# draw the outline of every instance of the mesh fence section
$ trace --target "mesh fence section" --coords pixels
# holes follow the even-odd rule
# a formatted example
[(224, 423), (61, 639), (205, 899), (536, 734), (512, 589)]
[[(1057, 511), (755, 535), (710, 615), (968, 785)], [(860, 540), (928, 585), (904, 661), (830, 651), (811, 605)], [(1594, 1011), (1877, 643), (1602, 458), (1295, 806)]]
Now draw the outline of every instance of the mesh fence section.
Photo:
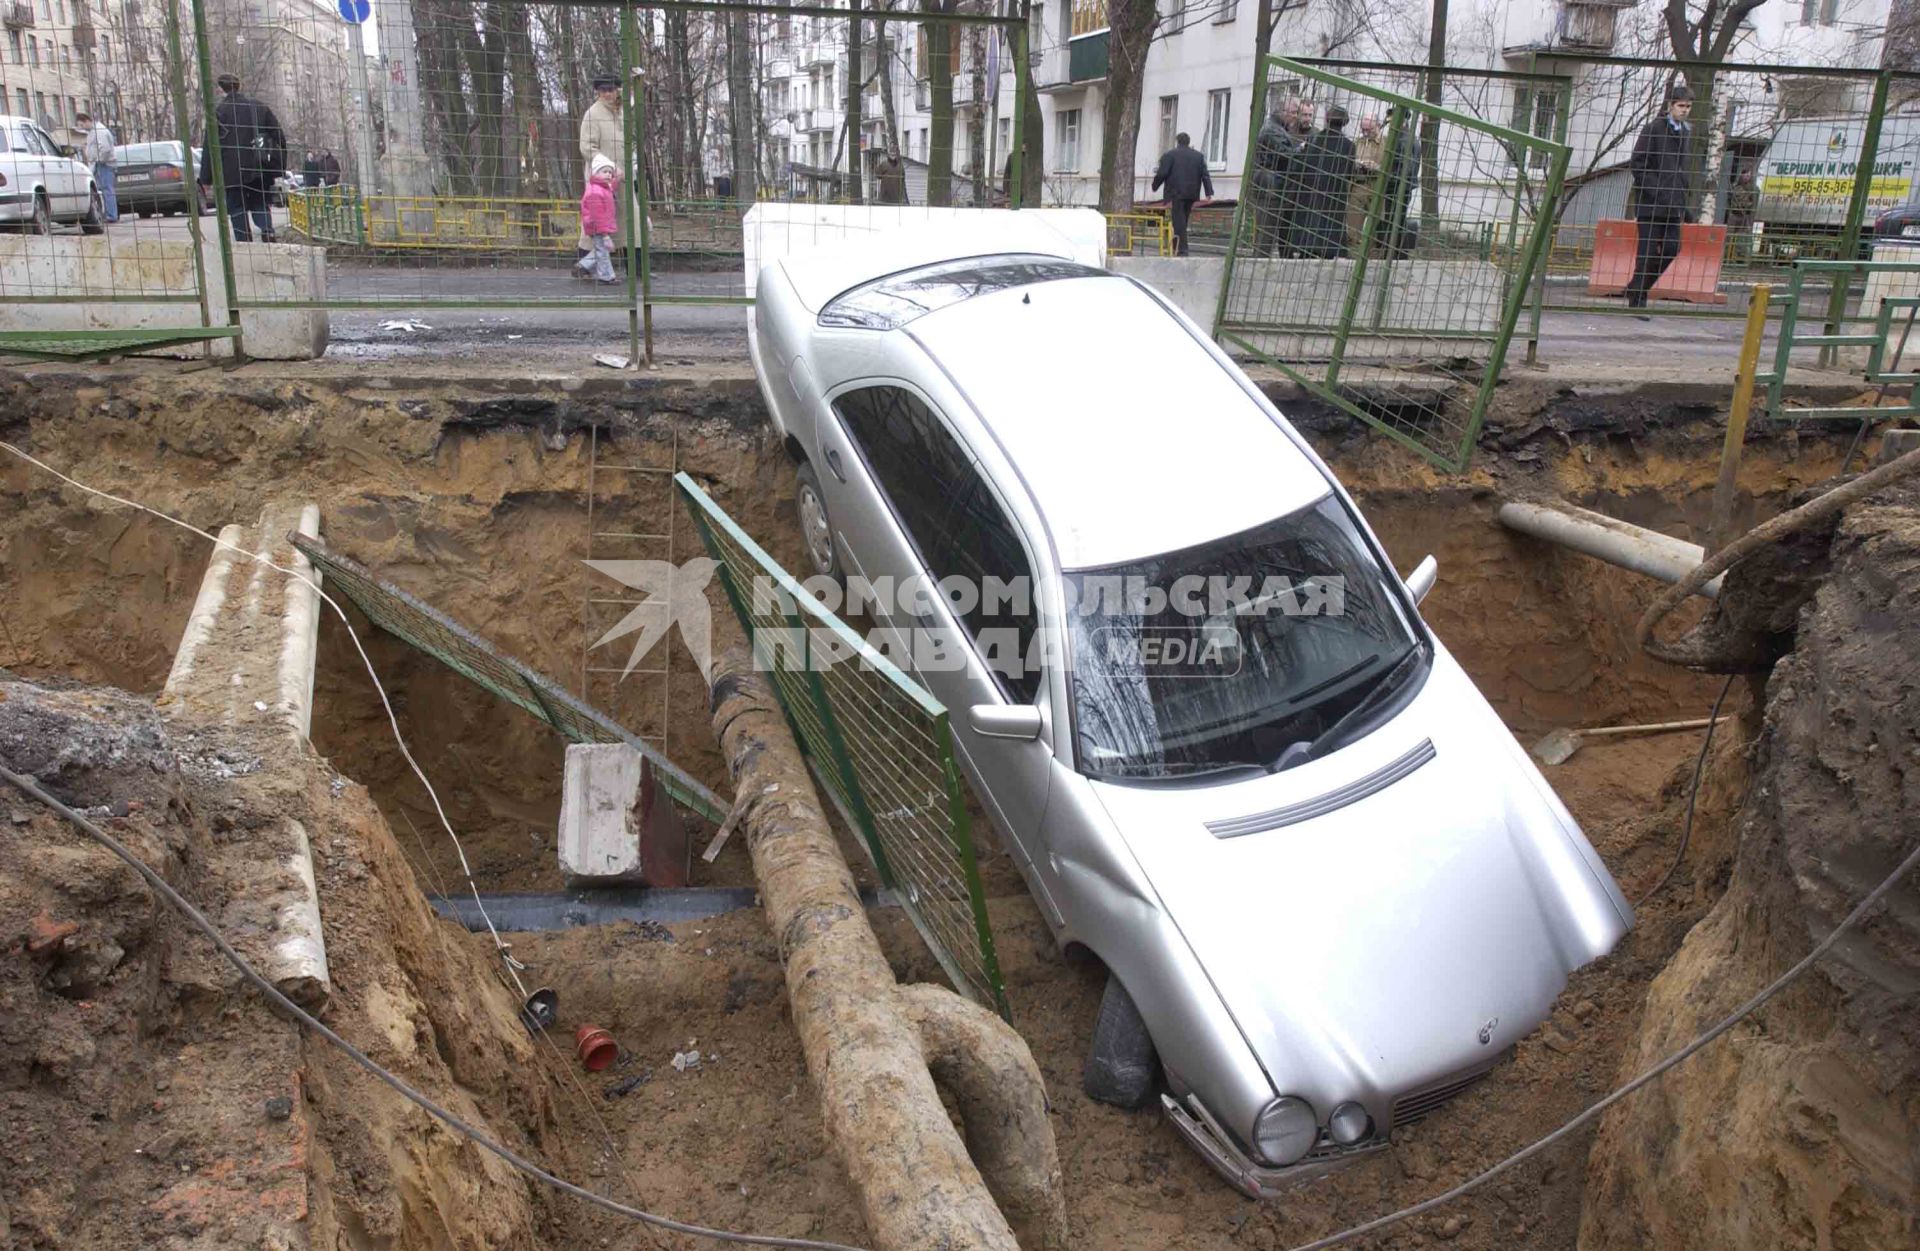
[(1496, 110), (1504, 84), (1495, 79), (1455, 79), (1430, 102), (1420, 72), (1396, 67), (1332, 71), (1279, 57), (1269, 59), (1260, 88), (1264, 119), (1250, 145), (1218, 321), (1222, 340), (1273, 365), (1329, 400), (1448, 468), (1464, 468), (1546, 236), (1566, 159), (1565, 147), (1480, 116)]
[(714, 823), (725, 821), (729, 805), (646, 742), (598, 710), (571, 695), (551, 679), (503, 653), (458, 622), (380, 578), (350, 558), (328, 549), (322, 541), (295, 534), (291, 541), (323, 573), (326, 587), (349, 598), (374, 624), (484, 688), (541, 719), (572, 743), (627, 743), (649, 759), (672, 797)]
[(887, 886), (893, 890), (957, 989), (1007, 1017), (1008, 1008), (991, 932), (946, 710), (813, 598), (684, 473), (675, 478), (711, 554), (719, 562), (722, 582), (754, 650), (756, 665), (768, 673), (798, 738), (829, 795), (859, 834)]

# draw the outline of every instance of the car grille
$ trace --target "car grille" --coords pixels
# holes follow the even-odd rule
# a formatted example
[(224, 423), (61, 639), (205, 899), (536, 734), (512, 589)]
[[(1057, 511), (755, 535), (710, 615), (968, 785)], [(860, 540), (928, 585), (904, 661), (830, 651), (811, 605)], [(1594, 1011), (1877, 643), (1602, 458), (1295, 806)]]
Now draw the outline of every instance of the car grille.
[(1393, 1126), (1396, 1128), (1417, 1122), (1445, 1103), (1457, 1096), (1487, 1076), (1490, 1069), (1482, 1069), (1425, 1089), (1407, 1094), (1395, 1101), (1393, 1108)]

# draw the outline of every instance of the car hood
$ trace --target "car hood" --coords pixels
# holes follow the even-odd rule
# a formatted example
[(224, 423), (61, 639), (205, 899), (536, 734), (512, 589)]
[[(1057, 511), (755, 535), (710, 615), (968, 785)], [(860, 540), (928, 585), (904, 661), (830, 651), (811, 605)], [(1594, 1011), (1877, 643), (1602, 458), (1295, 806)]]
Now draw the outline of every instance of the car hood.
[[(1360, 1098), (1384, 1125), (1393, 1098), (1486, 1063), (1542, 1020), (1572, 970), (1608, 952), (1631, 923), (1631, 911), (1593, 850), (1513, 738), (1445, 650), (1440, 648), (1420, 693), (1388, 724), (1332, 755), (1278, 774), (1202, 788), (1154, 788), (1093, 782), (1094, 790), (1279, 1092), (1306, 1095), (1323, 1116), (1340, 1100)], [(1254, 831), (1223, 838), (1208, 823), (1237, 823)], [(1268, 829), (1293, 805), (1320, 810)]]

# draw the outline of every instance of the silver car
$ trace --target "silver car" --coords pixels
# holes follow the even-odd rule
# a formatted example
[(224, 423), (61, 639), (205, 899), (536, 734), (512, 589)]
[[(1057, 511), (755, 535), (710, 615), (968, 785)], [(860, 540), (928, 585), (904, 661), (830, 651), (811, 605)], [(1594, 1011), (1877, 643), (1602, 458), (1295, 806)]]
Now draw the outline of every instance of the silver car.
[[(1431, 556), (1403, 580), (1330, 470), (1209, 337), (1146, 285), (1072, 258), (1037, 225), (1010, 225), (1004, 249), (956, 258), (938, 235), (769, 261), (760, 270), (749, 345), (767, 404), (798, 466), (800, 516), (815, 572), (865, 582), (878, 631), (952, 714), (961, 762), (1062, 946), (1096, 954), (1110, 974), (1083, 1078), (1088, 1095), (1131, 1107), (1158, 1099), (1178, 1131), (1238, 1188), (1262, 1196), (1374, 1146), (1467, 1087), (1544, 1018), (1571, 971), (1608, 952), (1633, 923), (1630, 907), (1575, 822), (1416, 609), (1436, 578)], [(941, 594), (898, 595), (914, 576)]]

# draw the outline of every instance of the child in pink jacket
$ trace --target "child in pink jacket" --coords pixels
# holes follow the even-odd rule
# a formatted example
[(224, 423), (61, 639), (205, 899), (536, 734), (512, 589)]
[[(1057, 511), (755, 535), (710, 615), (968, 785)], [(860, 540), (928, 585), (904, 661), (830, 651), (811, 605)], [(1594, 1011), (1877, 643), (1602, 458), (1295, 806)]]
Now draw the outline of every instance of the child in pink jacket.
[(583, 277), (591, 277), (602, 283), (614, 283), (616, 279), (611, 262), (611, 251), (617, 228), (617, 214), (614, 188), (619, 174), (614, 162), (603, 154), (596, 154), (593, 160), (589, 179), (580, 203), (581, 229), (593, 241), (593, 249), (575, 265)]

